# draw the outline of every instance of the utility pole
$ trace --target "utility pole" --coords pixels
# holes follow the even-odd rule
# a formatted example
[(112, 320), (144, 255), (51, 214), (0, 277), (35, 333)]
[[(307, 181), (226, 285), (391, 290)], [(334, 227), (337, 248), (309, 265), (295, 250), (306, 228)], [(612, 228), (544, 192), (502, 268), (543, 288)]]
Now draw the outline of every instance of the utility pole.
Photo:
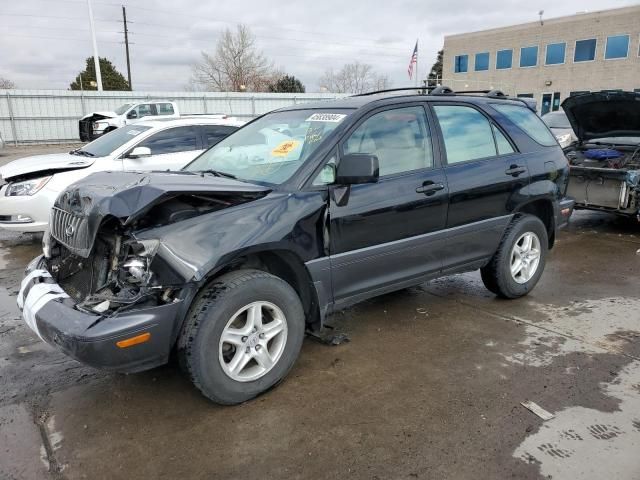
[(96, 72), (97, 88), (99, 92), (103, 90), (101, 73), (100, 68), (98, 51), (93, 18), (91, 3), (91, 0), (87, 0), (90, 27), (92, 39), (94, 56), (94, 63)]
[(126, 53), (127, 72), (128, 76), (128, 81), (131, 92), (132, 90), (131, 72), (130, 63), (129, 45), (128, 38), (128, 31), (126, 15), (126, 8), (123, 4), (122, 9), (124, 28), (124, 33)]

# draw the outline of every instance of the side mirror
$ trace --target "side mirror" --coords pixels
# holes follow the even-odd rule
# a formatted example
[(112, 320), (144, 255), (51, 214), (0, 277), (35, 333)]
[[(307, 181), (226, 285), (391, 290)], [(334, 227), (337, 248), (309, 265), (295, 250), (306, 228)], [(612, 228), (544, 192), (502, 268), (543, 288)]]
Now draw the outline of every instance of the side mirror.
[(377, 156), (368, 154), (347, 154), (341, 158), (337, 168), (336, 174), (335, 183), (339, 185), (361, 184), (368, 183), (377, 183), (379, 176), (379, 162)]
[(130, 119), (134, 119), (138, 118), (137, 112), (134, 109), (127, 114), (127, 118)]
[(140, 146), (136, 147), (128, 153), (126, 157), (128, 158), (135, 159), (140, 158), (147, 157), (151, 156), (151, 152), (150, 148), (146, 147), (145, 147)]

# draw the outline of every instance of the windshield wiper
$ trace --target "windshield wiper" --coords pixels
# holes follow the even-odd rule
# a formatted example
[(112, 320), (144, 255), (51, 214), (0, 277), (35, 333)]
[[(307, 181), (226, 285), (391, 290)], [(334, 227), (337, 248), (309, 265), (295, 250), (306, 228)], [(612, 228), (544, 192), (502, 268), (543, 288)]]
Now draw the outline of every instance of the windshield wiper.
[(83, 156), (90, 157), (95, 157), (95, 154), (91, 153), (92, 152), (85, 151), (81, 149), (76, 149), (69, 152), (70, 154)]
[(211, 169), (209, 169), (205, 170), (199, 171), (199, 173), (204, 174), (211, 174), (215, 176), (220, 177), (232, 179), (238, 179), (235, 175), (228, 173), (215, 170)]

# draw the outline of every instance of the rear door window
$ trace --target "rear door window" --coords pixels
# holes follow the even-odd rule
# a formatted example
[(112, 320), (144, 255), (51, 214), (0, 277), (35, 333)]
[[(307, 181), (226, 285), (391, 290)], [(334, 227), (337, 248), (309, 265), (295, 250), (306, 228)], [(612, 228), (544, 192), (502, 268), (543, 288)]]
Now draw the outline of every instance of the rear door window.
[(445, 145), (447, 164), (454, 164), (498, 155), (491, 123), (483, 114), (471, 107), (456, 105), (434, 105), (434, 110), (439, 123)]
[(147, 147), (151, 149), (151, 155), (157, 155), (187, 151), (197, 150), (197, 130), (195, 126), (185, 126), (167, 129), (152, 135), (138, 146)]
[(163, 115), (173, 115), (174, 113), (174, 109), (172, 104), (170, 103), (158, 103), (160, 104), (156, 104), (157, 114), (162, 116)]

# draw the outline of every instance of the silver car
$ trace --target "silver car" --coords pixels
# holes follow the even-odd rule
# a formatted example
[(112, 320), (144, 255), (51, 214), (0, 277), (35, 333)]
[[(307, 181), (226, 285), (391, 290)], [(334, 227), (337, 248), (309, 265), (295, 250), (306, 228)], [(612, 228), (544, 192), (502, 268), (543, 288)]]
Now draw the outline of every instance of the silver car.
[(561, 110), (547, 113), (541, 118), (550, 129), (558, 141), (558, 142), (563, 149), (567, 147), (577, 140), (577, 138), (573, 130), (565, 112)]

